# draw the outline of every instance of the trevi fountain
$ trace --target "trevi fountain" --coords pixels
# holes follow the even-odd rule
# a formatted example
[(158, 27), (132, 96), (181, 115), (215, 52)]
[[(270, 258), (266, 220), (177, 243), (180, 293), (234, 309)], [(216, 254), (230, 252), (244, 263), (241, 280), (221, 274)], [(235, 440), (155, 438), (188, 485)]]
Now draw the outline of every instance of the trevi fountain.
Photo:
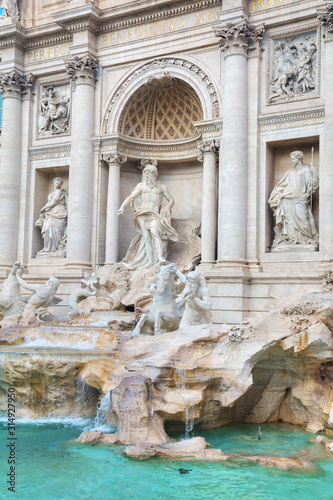
[(1, 95), (0, 204), (0, 413), (2, 430), (0, 498), (39, 499), (241, 499), (254, 500), (333, 499), (333, 0), (142, 0), (0, 0), (0, 91)]

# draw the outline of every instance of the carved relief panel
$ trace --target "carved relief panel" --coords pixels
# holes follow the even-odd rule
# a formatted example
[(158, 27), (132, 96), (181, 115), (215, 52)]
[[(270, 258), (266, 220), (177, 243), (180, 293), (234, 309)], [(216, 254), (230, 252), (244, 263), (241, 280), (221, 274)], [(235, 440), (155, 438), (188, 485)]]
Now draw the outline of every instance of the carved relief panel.
[(38, 139), (61, 135), (70, 135), (71, 104), (71, 87), (69, 82), (60, 82), (56, 84), (52, 84), (52, 82), (43, 82), (39, 87), (38, 91), (37, 114), (37, 137)]
[(320, 67), (320, 35), (318, 26), (309, 26), (308, 30), (300, 29), (284, 32), (269, 35), (269, 47), (267, 81), (267, 104), (273, 104), (287, 102), (319, 97)]

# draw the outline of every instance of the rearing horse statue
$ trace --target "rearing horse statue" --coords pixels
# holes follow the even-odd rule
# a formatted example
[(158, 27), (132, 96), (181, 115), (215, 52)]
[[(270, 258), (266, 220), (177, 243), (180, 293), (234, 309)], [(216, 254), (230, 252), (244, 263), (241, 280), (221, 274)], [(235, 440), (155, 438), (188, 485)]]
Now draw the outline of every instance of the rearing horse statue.
[(156, 285), (151, 284), (149, 287), (150, 291), (153, 296), (153, 304), (148, 314), (144, 313), (141, 317), (132, 334), (133, 337), (139, 335), (144, 324), (148, 324), (154, 328), (154, 334), (160, 334), (162, 328), (168, 331), (173, 331), (178, 329), (181, 317), (181, 312), (175, 300), (176, 298), (176, 285), (174, 280), (176, 268), (175, 264), (169, 264), (160, 267), (158, 272)]

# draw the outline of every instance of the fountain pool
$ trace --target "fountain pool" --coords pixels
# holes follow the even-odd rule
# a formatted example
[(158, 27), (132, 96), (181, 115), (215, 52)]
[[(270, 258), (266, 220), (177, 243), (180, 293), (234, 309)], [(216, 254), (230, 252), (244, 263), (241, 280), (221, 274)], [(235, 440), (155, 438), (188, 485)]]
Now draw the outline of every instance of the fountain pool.
[[(286, 456), (306, 456), (315, 460), (316, 471), (300, 473), (263, 467), (243, 459), (234, 458), (227, 462), (216, 463), (154, 459), (135, 461), (122, 456), (123, 446), (82, 445), (75, 441), (83, 430), (92, 429), (95, 424), (93, 419), (55, 419), (46, 418), (38, 420), (22, 420), (17, 425), (17, 486), (15, 498), (21, 500), (36, 498), (43, 500), (109, 499), (116, 500), (152, 500), (164, 498), (170, 500), (218, 499), (275, 500), (299, 500), (332, 500), (333, 461), (321, 445), (311, 442), (315, 436), (289, 424), (262, 424), (262, 441), (257, 441), (258, 425), (239, 424), (208, 431), (194, 433), (203, 436), (214, 447), (220, 447), (226, 453), (235, 453)], [(6, 453), (1, 452), (0, 461), (0, 498), (9, 498), (5, 476), (7, 470)], [(188, 474), (179, 474), (179, 468), (191, 469)], [(112, 426), (105, 426), (106, 432), (112, 432)], [(1, 427), (7, 426), (3, 418)]]

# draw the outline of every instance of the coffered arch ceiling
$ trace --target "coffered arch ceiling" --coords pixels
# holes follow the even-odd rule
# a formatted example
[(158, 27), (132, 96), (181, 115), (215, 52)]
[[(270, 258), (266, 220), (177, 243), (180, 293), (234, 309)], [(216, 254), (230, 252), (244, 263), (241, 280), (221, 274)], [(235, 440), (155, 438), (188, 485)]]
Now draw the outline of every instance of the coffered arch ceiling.
[(203, 120), (203, 110), (199, 97), (193, 88), (186, 82), (178, 78), (172, 77), (167, 73), (160, 77), (152, 77), (134, 92), (125, 105), (121, 115), (117, 132), (123, 135), (139, 139), (166, 141), (183, 139), (195, 136), (197, 132), (193, 126), (193, 122)]

